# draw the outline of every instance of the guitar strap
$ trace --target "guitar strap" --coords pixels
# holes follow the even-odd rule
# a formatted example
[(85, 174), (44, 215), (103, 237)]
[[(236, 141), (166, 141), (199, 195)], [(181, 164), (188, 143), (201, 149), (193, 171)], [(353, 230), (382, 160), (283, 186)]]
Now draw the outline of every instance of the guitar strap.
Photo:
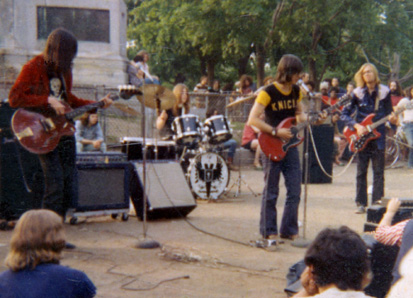
[(376, 94), (375, 100), (375, 104), (374, 113), (377, 113), (379, 105), (380, 99), (381, 98), (380, 95), (380, 86), (378, 86), (378, 90)]

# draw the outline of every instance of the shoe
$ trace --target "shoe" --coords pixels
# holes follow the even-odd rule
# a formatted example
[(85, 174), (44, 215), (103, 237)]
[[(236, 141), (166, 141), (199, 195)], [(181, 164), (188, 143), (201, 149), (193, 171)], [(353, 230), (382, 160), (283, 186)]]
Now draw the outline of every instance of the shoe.
[(239, 171), (239, 167), (232, 165), (234, 164), (229, 164), (228, 168), (233, 171)]
[(65, 244), (65, 249), (75, 249), (76, 247), (74, 244), (67, 242)]
[(362, 214), (366, 213), (365, 207), (364, 206), (361, 206), (357, 207), (357, 208), (355, 212), (357, 214)]
[(280, 237), (280, 238), (289, 240), (293, 240), (297, 238), (299, 236), (297, 235), (285, 235), (281, 234)]
[(381, 200), (377, 200), (373, 202), (372, 205), (382, 205), (382, 201)]
[(255, 166), (254, 169), (258, 171), (262, 171), (263, 169), (263, 167), (259, 166)]

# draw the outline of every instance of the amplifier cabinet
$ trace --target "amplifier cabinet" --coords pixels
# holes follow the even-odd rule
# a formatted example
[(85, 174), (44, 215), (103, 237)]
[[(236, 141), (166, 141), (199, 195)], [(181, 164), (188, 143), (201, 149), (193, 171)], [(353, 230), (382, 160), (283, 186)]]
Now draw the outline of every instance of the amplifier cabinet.
[(81, 212), (86, 211), (90, 211), (114, 209), (129, 209), (129, 169), (128, 162), (112, 163), (77, 163), (77, 196), (73, 203), (75, 211)]

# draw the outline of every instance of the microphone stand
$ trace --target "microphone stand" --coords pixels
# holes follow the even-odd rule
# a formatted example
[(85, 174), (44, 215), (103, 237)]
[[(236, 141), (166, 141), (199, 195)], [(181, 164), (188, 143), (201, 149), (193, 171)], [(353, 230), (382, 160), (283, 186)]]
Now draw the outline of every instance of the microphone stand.
[(141, 121), (142, 125), (142, 131), (143, 145), (142, 143), (143, 150), (142, 173), (143, 179), (142, 177), (143, 197), (143, 233), (144, 239), (136, 244), (136, 248), (145, 249), (149, 249), (156, 248), (160, 247), (160, 243), (154, 240), (147, 239), (147, 197), (146, 188), (147, 175), (146, 163), (147, 159), (146, 136), (146, 131), (145, 100), (144, 101), (145, 94), (145, 84), (143, 84), (143, 99), (141, 103), (141, 109), (142, 117)]
[[(303, 234), (302, 238), (297, 238), (292, 241), (291, 245), (296, 247), (305, 248), (312, 242), (306, 239), (307, 219), (307, 209), (308, 193), (309, 159), (309, 145), (310, 141), (309, 136), (309, 127), (312, 121), (310, 121), (309, 121), (307, 126), (305, 130), (305, 135), (304, 158), (304, 166), (305, 170), (304, 175), (304, 189), (303, 224)], [(315, 110), (315, 104), (314, 102), (315, 94), (308, 89), (301, 79), (297, 83), (306, 90), (309, 96), (309, 111), (308, 116), (310, 120), (314, 117), (317, 116), (317, 112)]]

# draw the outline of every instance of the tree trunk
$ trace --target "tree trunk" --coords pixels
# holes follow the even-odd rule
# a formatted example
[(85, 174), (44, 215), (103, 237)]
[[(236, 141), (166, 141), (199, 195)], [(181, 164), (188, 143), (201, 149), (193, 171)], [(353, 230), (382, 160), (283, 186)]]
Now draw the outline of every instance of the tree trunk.
[(265, 50), (263, 46), (260, 45), (256, 47), (256, 57), (257, 77), (257, 86), (258, 88), (262, 86), (263, 86), (264, 82), (265, 74), (265, 65), (266, 55)]
[(248, 61), (249, 61), (249, 54), (248, 56), (240, 58), (238, 61), (238, 77), (240, 77), (244, 74), (246, 73)]

